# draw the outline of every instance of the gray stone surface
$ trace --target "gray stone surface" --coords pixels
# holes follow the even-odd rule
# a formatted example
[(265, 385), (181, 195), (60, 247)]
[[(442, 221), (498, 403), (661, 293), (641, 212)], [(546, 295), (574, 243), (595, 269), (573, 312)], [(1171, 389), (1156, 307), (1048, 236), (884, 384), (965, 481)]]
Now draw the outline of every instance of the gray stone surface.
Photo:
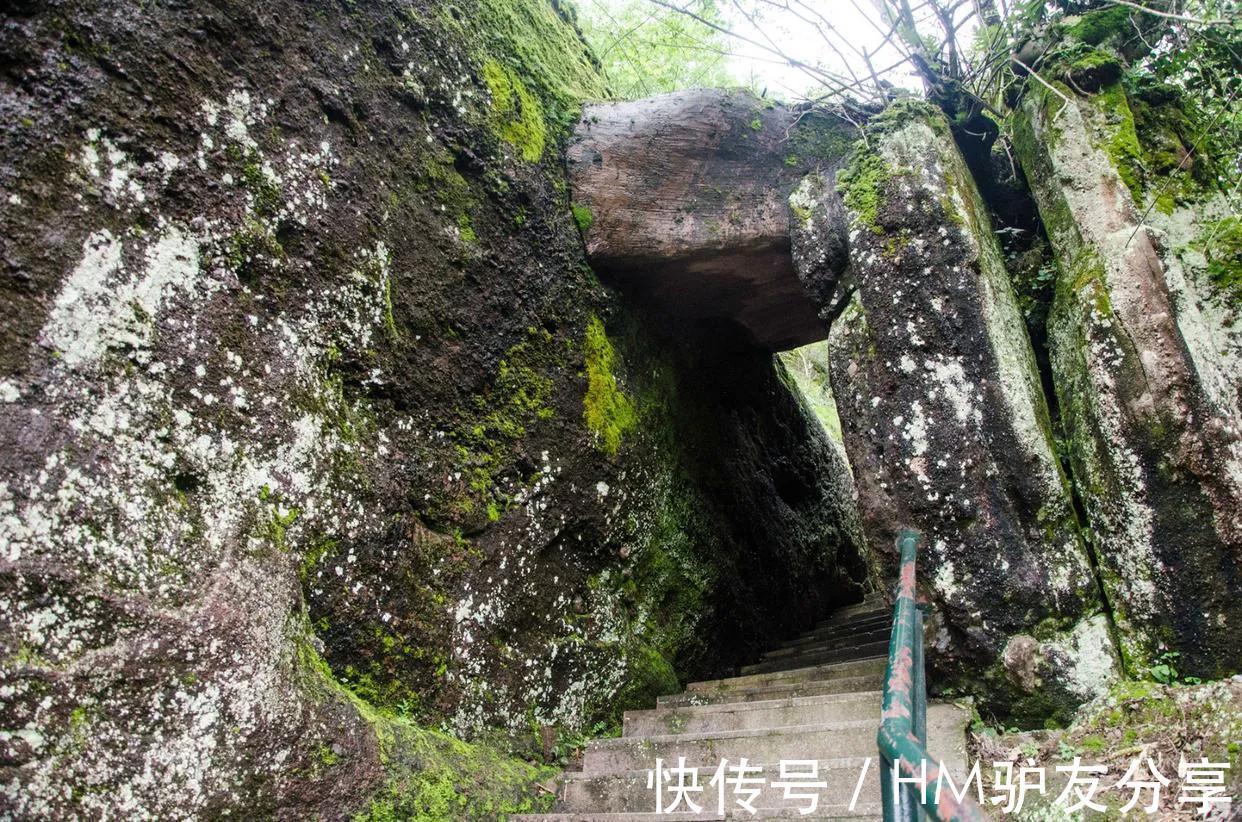
[[(928, 105), (899, 103), (869, 124), (868, 143), (836, 177), (850, 216), (851, 276), (858, 288), (829, 340), (832, 381), (869, 545), (891, 579), (897, 567), (893, 543), (899, 527), (912, 525), (924, 534), (918, 569), (934, 608), (928, 624), (929, 661), (940, 684), (965, 687), (998, 712), (1034, 721), (1055, 711), (1066, 718), (1074, 706), (1100, 693), (1115, 675), (1109, 633), (1095, 618), (1101, 611), (1096, 582), (1072, 506), (1070, 487), (1060, 466), (1034, 359), (987, 213), (941, 113)], [(1011, 638), (1037, 633), (1038, 686), (1006, 669), (1003, 654)]]
[(631, 101), (587, 106), (568, 156), (574, 202), (591, 216), (583, 237), (594, 268), (649, 306), (679, 321), (726, 322), (740, 327), (749, 341), (770, 350), (782, 350), (826, 338), (828, 324), (819, 316), (818, 290), (830, 294), (846, 262), (843, 222), (827, 224), (814, 246), (821, 257), (815, 270), (796, 271), (791, 254), (791, 228), (799, 219), (787, 203), (790, 195), (812, 168), (829, 167), (846, 153), (856, 130), (842, 119), (773, 104), (744, 91), (696, 90)]

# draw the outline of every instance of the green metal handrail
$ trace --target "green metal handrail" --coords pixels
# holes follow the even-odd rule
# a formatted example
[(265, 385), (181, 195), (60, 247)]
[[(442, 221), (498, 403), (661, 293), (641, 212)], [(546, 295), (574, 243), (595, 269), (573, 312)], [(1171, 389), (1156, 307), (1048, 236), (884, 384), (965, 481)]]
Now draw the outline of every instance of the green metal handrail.
[[(926, 746), (926, 689), (923, 653), (923, 614), (917, 601), (916, 582), (916, 562), (919, 533), (909, 528), (900, 530), (897, 541), (900, 558), (900, 570), (884, 686), (882, 720), (877, 739), (880, 755), (883, 819), (887, 822), (918, 822), (921, 807), (929, 818), (946, 822), (981, 822), (986, 819), (979, 805), (967, 795), (960, 802), (951, 790), (938, 795), (937, 786), (940, 776), (940, 763), (931, 761)], [(894, 778), (894, 761), (903, 780), (900, 784)]]

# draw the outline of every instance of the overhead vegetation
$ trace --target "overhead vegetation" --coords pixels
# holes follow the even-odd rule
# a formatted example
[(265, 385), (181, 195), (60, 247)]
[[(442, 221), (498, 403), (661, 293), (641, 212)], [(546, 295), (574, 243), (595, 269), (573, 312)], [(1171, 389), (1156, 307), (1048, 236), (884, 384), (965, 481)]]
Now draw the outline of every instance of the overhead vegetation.
[(701, 20), (723, 22), (713, 0), (695, 0), (685, 6), (694, 16), (642, 0), (613, 3), (602, 0), (581, 0), (579, 23), (602, 65), (615, 96), (621, 99), (630, 99), (683, 89), (734, 85), (726, 68), (730, 45), (725, 35)]

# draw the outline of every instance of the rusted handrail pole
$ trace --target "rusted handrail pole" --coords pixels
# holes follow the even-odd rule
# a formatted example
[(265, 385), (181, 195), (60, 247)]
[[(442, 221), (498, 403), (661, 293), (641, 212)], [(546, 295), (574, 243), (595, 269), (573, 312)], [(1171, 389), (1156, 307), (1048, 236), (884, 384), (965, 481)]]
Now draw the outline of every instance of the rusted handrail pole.
[[(919, 533), (909, 528), (900, 530), (897, 541), (900, 558), (900, 569), (884, 687), (882, 720), (877, 739), (880, 755), (883, 816), (886, 822), (918, 822), (920, 805), (929, 818), (946, 822), (982, 822), (985, 818), (979, 805), (966, 795), (960, 802), (950, 790), (940, 795), (936, 789), (940, 774), (940, 763), (931, 761), (926, 748), (926, 693), (923, 662), (923, 615), (917, 601), (916, 582), (916, 563)], [(900, 778), (916, 780), (897, 784), (894, 775), (894, 762)]]

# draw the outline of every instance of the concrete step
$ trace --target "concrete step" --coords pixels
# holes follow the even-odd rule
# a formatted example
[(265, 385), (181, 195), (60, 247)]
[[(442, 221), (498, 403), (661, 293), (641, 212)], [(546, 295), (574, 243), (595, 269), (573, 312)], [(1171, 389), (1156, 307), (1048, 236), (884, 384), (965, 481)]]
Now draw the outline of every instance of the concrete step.
[(809, 640), (799, 644), (787, 645), (762, 654), (762, 659), (771, 659), (786, 658), (796, 655), (829, 650), (877, 641), (885, 641), (889, 638), (890, 630), (889, 626), (883, 625), (875, 629), (845, 633), (829, 638)]
[(660, 708), (671, 708), (696, 705), (741, 704), (750, 702), (780, 700), (790, 698), (852, 693), (866, 691), (877, 691), (883, 687), (883, 671), (866, 675), (815, 681), (796, 681), (749, 689), (725, 689), (706, 692), (689, 692), (659, 697), (656, 702)]
[(869, 659), (861, 659), (789, 670), (748, 674), (723, 679), (692, 682), (687, 685), (687, 690), (700, 693), (714, 691), (745, 690), (795, 682), (822, 681), (846, 677), (853, 677), (878, 673), (883, 676), (887, 662), (887, 654)]
[(648, 735), (688, 734), (716, 731), (787, 727), (874, 716), (879, 721), (882, 693), (878, 690), (868, 691), (735, 703), (712, 704), (700, 706), (666, 707), (650, 710), (628, 711), (624, 714), (623, 737), (637, 737)]
[[(571, 773), (563, 775), (558, 807), (567, 812), (596, 812), (619, 813), (654, 812), (656, 796), (653, 788), (648, 787), (648, 771), (636, 771), (627, 773), (593, 776), (581, 773)], [(823, 788), (793, 789), (794, 794), (811, 792), (817, 795), (819, 809), (847, 808), (858, 791), (855, 811), (872, 804), (880, 804), (880, 761), (873, 755), (870, 762), (860, 757), (819, 761), (818, 780), (827, 784)], [(762, 791), (753, 803), (758, 808), (796, 810), (809, 804), (805, 798), (787, 798), (784, 789), (770, 785), (781, 778), (779, 764), (760, 764), (748, 762), (748, 767), (762, 767), (762, 772), (748, 771), (748, 775), (762, 778), (764, 782), (754, 785)], [(710, 785), (716, 766), (698, 771), (698, 784), (704, 791), (691, 796), (705, 810), (720, 808), (718, 789)], [(960, 785), (966, 770), (963, 762), (954, 760), (942, 763), (953, 777), (953, 785)], [(725, 789), (725, 810), (734, 803), (733, 785), (727, 783)], [(665, 804), (671, 799), (666, 788)]]
[(831, 628), (817, 628), (794, 639), (777, 646), (777, 648), (804, 646), (874, 631), (891, 631), (891, 615), (883, 618), (872, 620), (856, 625), (848, 625)]
[(838, 626), (853, 621), (871, 618), (875, 616), (887, 614), (891, 618), (892, 611), (891, 606), (879, 601), (860, 603), (834, 612), (821, 622), (819, 626)]
[[(825, 760), (876, 755), (876, 735), (879, 723), (874, 717), (785, 728), (725, 731), (698, 734), (660, 735), (636, 738), (597, 739), (587, 744), (583, 754), (582, 773), (592, 776), (647, 770), (654, 767), (656, 758), (675, 764), (683, 756), (688, 767), (716, 766), (722, 758), (735, 762), (744, 757), (753, 762), (778, 762), (783, 759), (814, 759)], [(948, 762), (966, 762), (964, 730), (971, 716), (965, 709), (951, 703), (929, 703), (927, 717), (928, 747), (933, 757)]]
[(865, 804), (860, 801), (852, 812), (845, 806), (820, 806), (814, 814), (802, 816), (798, 810), (756, 807), (756, 813), (752, 814), (741, 808), (720, 813), (711, 812), (697, 813), (685, 813), (677, 812), (658, 814), (651, 812), (627, 813), (556, 813), (537, 815), (515, 815), (508, 817), (515, 822), (665, 822), (706, 822), (712, 820), (756, 819), (801, 820), (812, 822), (828, 822), (832, 820), (844, 820), (874, 822), (882, 821), (882, 809), (878, 803)]
[(593, 775), (650, 769), (657, 758), (676, 763), (683, 756), (688, 766), (715, 766), (722, 759), (737, 761), (744, 757), (751, 761), (762, 762), (793, 758), (808, 759), (826, 759), (869, 755), (876, 747), (875, 736), (878, 723), (872, 717), (797, 727), (792, 729), (766, 729), (594, 740), (588, 743), (583, 753), (582, 772)]
[(847, 623), (839, 626), (817, 626), (809, 631), (783, 643), (777, 647), (787, 647), (834, 639), (838, 637), (873, 630), (891, 630), (891, 614), (885, 612), (883, 615), (856, 622)]
[(831, 620), (834, 618), (850, 616), (863, 611), (873, 611), (877, 608), (888, 608), (888, 601), (882, 595), (876, 594), (867, 597), (861, 602), (854, 602), (853, 605), (847, 605), (829, 613), (827, 618)]
[(815, 624), (810, 628), (781, 642), (777, 647), (805, 641), (815, 638), (830, 638), (844, 634), (854, 632), (855, 628), (871, 628), (881, 624), (887, 625), (891, 623), (891, 612), (885, 610), (869, 614), (865, 614), (859, 618), (851, 617), (825, 620)]
[[(886, 665), (890, 615), (886, 605), (870, 600), (839, 611), (809, 633), (765, 654), (761, 663), (745, 667), (737, 677), (690, 683), (684, 693), (659, 697), (656, 709), (625, 712), (623, 738), (593, 740), (584, 748), (581, 772), (562, 775), (556, 813), (510, 817), (521, 822), (609, 822), (626, 820), (841, 819), (879, 819), (879, 767), (875, 739), (880, 720), (881, 689)], [(964, 772), (966, 732), (971, 712), (948, 702), (928, 705), (929, 750), (959, 778)], [(647, 787), (648, 772), (660, 758), (667, 768), (681, 760), (698, 770), (700, 812), (655, 813), (655, 790)], [(722, 760), (733, 766), (743, 759), (761, 766), (757, 813), (736, 805), (732, 785), (726, 785), (723, 812), (717, 808), (718, 792), (708, 784)], [(769, 784), (778, 780), (781, 760), (819, 760), (819, 805), (814, 813), (802, 815), (805, 799), (785, 799), (784, 791)], [(859, 803), (852, 811), (847, 806), (858, 788)], [(869, 757), (871, 762), (860, 789), (857, 784)]]
[(887, 654), (889, 642), (887, 638), (858, 644), (785, 658), (779, 658), (741, 667), (740, 671), (741, 675), (790, 670), (861, 659), (866, 659)]

